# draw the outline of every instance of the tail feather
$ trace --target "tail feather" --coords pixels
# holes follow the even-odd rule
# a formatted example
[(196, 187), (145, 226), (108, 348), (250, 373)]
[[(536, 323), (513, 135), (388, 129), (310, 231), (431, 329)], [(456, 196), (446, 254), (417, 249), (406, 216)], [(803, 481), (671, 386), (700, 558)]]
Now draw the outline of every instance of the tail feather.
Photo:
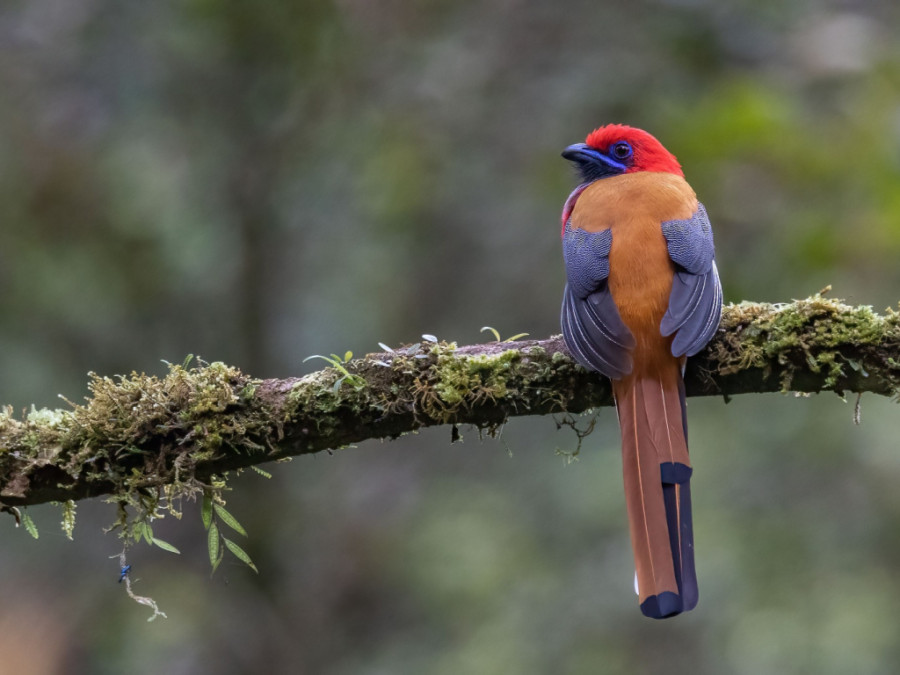
[[(692, 521), (691, 490), (688, 476), (686, 480), (678, 484), (679, 518), (679, 524), (681, 535), (680, 550), (682, 561), (682, 591), (684, 607), (684, 611), (692, 610), (698, 604), (699, 592), (694, 561), (694, 545)], [(681, 421), (685, 444), (687, 449), (688, 434), (685, 387), (683, 377), (683, 363), (679, 370), (677, 380), (678, 395), (681, 411)]]
[(694, 564), (689, 481), (691, 472), (686, 442), (683, 387), (677, 368), (656, 377), (633, 375), (613, 382), (622, 435), (623, 463), (626, 498), (642, 613), (653, 618), (665, 618), (693, 608), (697, 603), (698, 595)]
[(694, 561), (694, 544), (692, 523), (691, 494), (689, 481), (676, 486), (679, 493), (679, 522), (681, 537), (680, 545), (682, 578), (682, 597), (685, 611), (692, 610), (698, 604), (699, 596), (699, 591)]

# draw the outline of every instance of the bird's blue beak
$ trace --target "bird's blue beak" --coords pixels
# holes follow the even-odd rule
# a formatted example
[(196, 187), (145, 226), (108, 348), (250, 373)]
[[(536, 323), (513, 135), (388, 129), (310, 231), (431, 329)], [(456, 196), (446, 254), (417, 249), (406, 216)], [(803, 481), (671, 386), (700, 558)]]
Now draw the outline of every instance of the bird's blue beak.
[(602, 178), (622, 174), (628, 169), (625, 165), (613, 159), (604, 153), (583, 143), (579, 143), (568, 146), (562, 153), (562, 157), (576, 164), (579, 171), (586, 182), (590, 182)]

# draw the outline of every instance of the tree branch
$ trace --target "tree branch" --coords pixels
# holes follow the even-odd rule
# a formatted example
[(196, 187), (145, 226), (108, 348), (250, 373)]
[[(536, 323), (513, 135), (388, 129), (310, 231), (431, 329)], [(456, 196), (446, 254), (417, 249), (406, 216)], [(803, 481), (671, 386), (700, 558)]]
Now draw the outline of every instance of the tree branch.
[[(91, 375), (86, 403), (63, 410), (39, 410), (18, 418), (9, 407), (0, 416), (0, 505), (9, 507), (106, 495), (122, 504), (136, 505), (192, 495), (209, 487), (225, 472), (286, 457), (336, 448), (371, 438), (392, 438), (425, 426), (466, 423), (491, 432), (514, 416), (583, 411), (612, 403), (609, 381), (574, 364), (559, 336), (548, 339), (490, 343), (460, 347), (452, 343), (424, 343), (343, 363), (297, 378), (256, 380), (221, 362), (192, 367), (172, 365), (164, 377), (135, 374), (114, 378)], [(688, 362), (685, 379), (688, 396), (770, 392), (866, 391), (894, 397), (900, 390), (900, 315), (891, 310), (880, 316), (869, 307), (852, 307), (818, 296), (782, 305), (743, 303), (726, 307), (719, 331), (705, 350)]]

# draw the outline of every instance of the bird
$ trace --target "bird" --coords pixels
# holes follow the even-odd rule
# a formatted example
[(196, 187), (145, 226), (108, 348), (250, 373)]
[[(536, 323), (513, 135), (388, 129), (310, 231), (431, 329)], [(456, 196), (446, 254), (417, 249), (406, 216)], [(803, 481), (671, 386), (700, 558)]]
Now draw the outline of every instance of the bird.
[(723, 301), (710, 222), (705, 208), (685, 179), (680, 163), (652, 134), (623, 124), (608, 124), (589, 133), (584, 142), (567, 146), (561, 155), (573, 163), (581, 180), (564, 204), (561, 221), (566, 282), (560, 314), (564, 343), (581, 366), (610, 378), (621, 432), (626, 507), (635, 566), (635, 586), (642, 614), (659, 620), (694, 609), (699, 597), (695, 567), (690, 485), (692, 470), (688, 452), (684, 373), (686, 359), (703, 349), (718, 329)]

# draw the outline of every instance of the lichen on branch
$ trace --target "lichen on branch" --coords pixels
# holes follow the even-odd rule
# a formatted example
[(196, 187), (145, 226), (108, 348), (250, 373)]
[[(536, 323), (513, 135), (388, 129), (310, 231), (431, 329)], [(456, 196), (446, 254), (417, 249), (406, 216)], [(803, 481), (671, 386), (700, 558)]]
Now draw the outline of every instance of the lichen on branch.
[[(227, 473), (285, 457), (341, 447), (370, 438), (392, 438), (431, 424), (470, 424), (490, 432), (514, 416), (581, 411), (612, 403), (609, 381), (574, 364), (559, 336), (544, 340), (500, 341), (460, 347), (451, 342), (424, 342), (337, 363), (303, 377), (259, 380), (223, 363), (170, 364), (165, 375), (90, 376), (86, 401), (61, 410), (35, 410), (20, 416), (8, 407), (0, 413), (0, 506), (8, 508), (51, 501), (65, 502), (105, 494), (121, 508), (133, 507), (136, 519), (156, 511), (160, 504), (222, 490)], [(900, 389), (900, 319), (893, 309), (879, 315), (869, 307), (853, 307), (819, 296), (780, 305), (746, 302), (726, 307), (718, 333), (705, 350), (689, 361), (686, 376), (687, 395), (723, 395), (770, 391), (869, 391), (894, 397)]]

